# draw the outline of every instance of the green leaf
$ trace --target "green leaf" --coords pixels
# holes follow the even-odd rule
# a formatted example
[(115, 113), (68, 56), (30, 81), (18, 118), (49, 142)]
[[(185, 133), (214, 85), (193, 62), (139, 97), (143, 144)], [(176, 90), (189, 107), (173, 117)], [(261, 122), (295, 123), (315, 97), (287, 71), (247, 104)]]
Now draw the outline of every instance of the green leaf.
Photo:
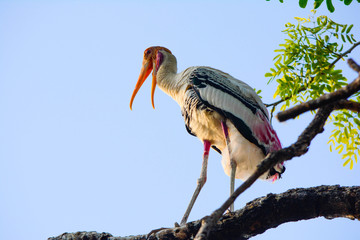
[(265, 73), (265, 77), (272, 77), (274, 75), (271, 73)]
[(343, 151), (344, 147), (343, 145), (339, 145), (334, 149), (338, 150), (339, 155), (342, 151)]
[(274, 61), (277, 59), (282, 59), (282, 55), (280, 54), (276, 56), (273, 58), (273, 62)]
[(338, 130), (334, 129), (333, 132), (333, 136), (335, 136), (335, 137), (340, 134), (340, 130)]
[(359, 127), (360, 129), (360, 120), (356, 118), (353, 119), (354, 121)]
[(321, 5), (324, 0), (315, 0), (314, 5), (314, 9), (316, 9)]
[(353, 0), (344, 0), (344, 4), (346, 5), (350, 5), (352, 1)]
[(335, 9), (332, 3), (332, 0), (326, 0), (327, 7), (328, 9), (331, 13), (335, 11)]
[(342, 70), (340, 69), (336, 69), (338, 70), (332, 70), (331, 73), (334, 74), (338, 74), (342, 73)]
[(346, 42), (344, 35), (341, 34), (342, 41), (345, 42)]
[(344, 33), (347, 27), (347, 25), (346, 23), (343, 27), (342, 31), (340, 32), (343, 33)]
[(346, 138), (349, 138), (349, 136), (347, 128), (344, 128), (344, 131)]
[(345, 114), (348, 119), (350, 118), (354, 118), (353, 117), (350, 113), (344, 111), (343, 110), (344, 116)]
[(344, 127), (344, 125), (342, 123), (338, 122), (337, 122), (332, 123), (336, 126), (340, 127)]
[(350, 32), (353, 27), (353, 24), (351, 24), (346, 31), (347, 34)]
[(317, 19), (317, 24), (320, 25), (321, 25), (321, 18), (319, 16)]
[(343, 167), (344, 167), (349, 163), (351, 159), (350, 158), (344, 162)]
[(352, 33), (350, 36), (354, 43), (355, 42), (357, 41), (355, 39)]
[(305, 8), (307, 4), (308, 0), (299, 0), (299, 5), (301, 8)]

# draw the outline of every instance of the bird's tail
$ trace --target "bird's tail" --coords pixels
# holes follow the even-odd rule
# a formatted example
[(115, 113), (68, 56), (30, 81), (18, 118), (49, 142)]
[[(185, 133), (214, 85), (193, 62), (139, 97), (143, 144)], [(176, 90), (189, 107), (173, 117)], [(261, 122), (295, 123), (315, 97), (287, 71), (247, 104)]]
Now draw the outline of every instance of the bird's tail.
[(271, 180), (272, 182), (276, 181), (276, 180), (281, 178), (281, 174), (283, 174), (284, 173), (286, 169), (283, 162), (277, 164), (269, 170), (269, 173), (267, 179)]
[[(250, 142), (246, 139), (238, 132), (233, 124), (229, 120), (226, 123), (228, 127), (230, 135), (230, 156), (227, 148), (222, 150), (222, 163), (225, 173), (230, 176), (231, 170), (230, 158), (234, 160), (237, 166), (236, 168), (235, 177), (244, 181), (253, 174), (257, 167), (257, 166), (265, 157), (261, 149), (254, 144)], [(281, 178), (281, 174), (285, 171), (284, 163), (278, 163), (267, 172), (260, 176), (260, 179), (266, 180), (270, 180), (274, 181)]]
[[(254, 173), (258, 164), (264, 159), (264, 155), (262, 150), (242, 136), (236, 129), (234, 125), (228, 120), (226, 123), (228, 127), (230, 135), (230, 155), (227, 147), (222, 150), (222, 163), (225, 173), (230, 176), (231, 170), (231, 163), (230, 158), (236, 162), (236, 167), (235, 178), (240, 179), (244, 181), (250, 176)], [(265, 173), (259, 178), (263, 179), (267, 179), (268, 173)]]

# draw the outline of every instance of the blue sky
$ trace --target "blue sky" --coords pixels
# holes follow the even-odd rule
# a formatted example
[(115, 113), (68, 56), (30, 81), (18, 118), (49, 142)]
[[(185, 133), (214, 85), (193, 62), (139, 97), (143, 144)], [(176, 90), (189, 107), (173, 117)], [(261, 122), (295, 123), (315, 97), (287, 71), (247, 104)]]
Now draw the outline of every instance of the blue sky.
[[(108, 232), (117, 236), (122, 236), (146, 233), (155, 228), (172, 226), (175, 221), (180, 221), (195, 187), (201, 169), (202, 143), (186, 132), (180, 110), (174, 101), (158, 89), (155, 94), (156, 111), (152, 109), (150, 101), (150, 81), (145, 83), (134, 101), (133, 112), (129, 108), (129, 101), (141, 67), (143, 52), (148, 46), (161, 45), (170, 49), (177, 58), (180, 71), (190, 66), (205, 65), (220, 69), (262, 90), (263, 102), (272, 102), (275, 84), (267, 85), (264, 75), (272, 65), (274, 51), (286, 36), (281, 32), (287, 22), (296, 22), (293, 17), (309, 17), (311, 8), (300, 9), (296, 0), (282, 4), (275, 0), (239, 1), (133, 1), (10, 1), (1, 0), (0, 5), (0, 212), (0, 239), (45, 239), (65, 232), (86, 231)], [(235, 202), (235, 208), (239, 209), (252, 199), (271, 193), (280, 193), (292, 188), (336, 184), (347, 186), (360, 184), (360, 165), (355, 165), (353, 171), (343, 166), (341, 156), (330, 152), (327, 142), (332, 129), (330, 125), (311, 143), (309, 154), (286, 163), (287, 170), (282, 179), (274, 184), (258, 181)], [(360, 239), (359, 222), (346, 219), (327, 220), (320, 218), (315, 220), (284, 224), (253, 239)], [(228, 197), (230, 179), (223, 172), (220, 161), (222, 157), (212, 150), (209, 159), (208, 179), (188, 220), (196, 220), (215, 210)], [(353, 29), (358, 40), (360, 27), (357, 23), (360, 5), (354, 2), (350, 8), (335, 0), (336, 11), (331, 15), (323, 5), (318, 11), (318, 15), (326, 14), (336, 22), (357, 24)], [(311, 119), (309, 112), (297, 120), (273, 124), (284, 146), (291, 144)], [(357, 76), (343, 63), (339, 63), (347, 78), (351, 80)], [(360, 49), (351, 54), (360, 63)]]

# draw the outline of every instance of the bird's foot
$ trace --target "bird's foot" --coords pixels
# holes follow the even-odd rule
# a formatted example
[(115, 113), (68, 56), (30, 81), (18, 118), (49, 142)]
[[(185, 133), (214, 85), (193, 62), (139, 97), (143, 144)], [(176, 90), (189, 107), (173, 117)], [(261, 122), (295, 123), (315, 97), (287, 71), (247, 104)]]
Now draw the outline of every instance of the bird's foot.
[[(172, 228), (168, 228), (162, 227), (164, 228), (153, 229), (155, 230), (150, 231), (147, 235), (146, 239), (148, 239), (152, 236), (151, 235), (155, 234), (154, 235), (163, 230), (171, 229)], [(180, 226), (176, 221), (174, 224), (175, 229), (177, 227), (181, 227)]]
[(225, 212), (226, 216), (228, 214), (231, 214), (231, 210), (228, 208)]
[(168, 228), (157, 228), (159, 229), (155, 229), (151, 231), (147, 234), (146, 239), (148, 239), (152, 236), (151, 235), (155, 234), (154, 235), (159, 232), (166, 229), (170, 229)]
[(228, 208), (225, 213), (225, 215), (227, 215), (231, 216), (235, 215), (235, 212), (230, 210), (230, 208)]

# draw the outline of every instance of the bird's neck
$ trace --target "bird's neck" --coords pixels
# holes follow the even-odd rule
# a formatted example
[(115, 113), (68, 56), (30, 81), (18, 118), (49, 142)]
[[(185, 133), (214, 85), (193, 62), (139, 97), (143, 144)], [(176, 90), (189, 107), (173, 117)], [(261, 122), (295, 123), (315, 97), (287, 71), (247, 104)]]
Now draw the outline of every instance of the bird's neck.
[(174, 98), (177, 94), (179, 91), (181, 87), (181, 85), (179, 85), (179, 81), (177, 79), (177, 62), (175, 57), (171, 54), (167, 54), (157, 73), (157, 83), (160, 88), (166, 93), (172, 97)]

